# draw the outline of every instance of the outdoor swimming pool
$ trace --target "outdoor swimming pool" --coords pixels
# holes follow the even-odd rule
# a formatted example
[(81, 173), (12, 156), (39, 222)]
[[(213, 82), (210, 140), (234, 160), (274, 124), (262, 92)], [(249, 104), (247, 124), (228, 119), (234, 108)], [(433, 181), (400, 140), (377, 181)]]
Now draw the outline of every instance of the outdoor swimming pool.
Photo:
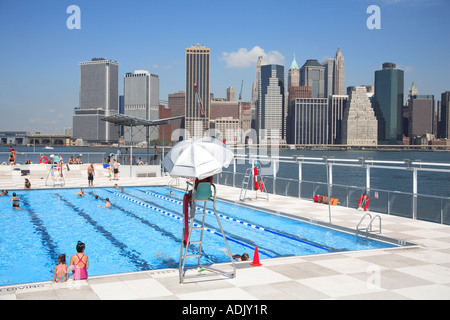
[[(84, 197), (75, 196), (79, 189), (63, 189), (16, 191), (21, 200), (21, 210), (12, 209), (9, 196), (0, 197), (0, 285), (7, 285), (52, 280), (58, 255), (65, 253), (68, 265), (71, 255), (77, 253), (75, 249), (78, 239), (86, 244), (85, 254), (89, 256), (89, 276), (168, 268), (178, 268), (182, 231), (182, 192), (169, 189), (164, 187), (125, 187), (125, 192), (112, 188), (86, 188)], [(353, 250), (361, 250), (394, 247), (393, 244), (372, 240), (356, 239), (355, 235), (229, 203), (217, 201), (216, 208), (221, 215), (221, 222), (232, 254), (248, 253), (253, 260), (254, 247), (258, 247), (260, 259)], [(204, 233), (201, 264), (229, 262), (229, 258), (224, 254), (226, 248), (213, 214), (207, 213), (204, 227), (209, 231)], [(110, 198), (112, 208), (98, 207), (104, 204), (105, 198)]]

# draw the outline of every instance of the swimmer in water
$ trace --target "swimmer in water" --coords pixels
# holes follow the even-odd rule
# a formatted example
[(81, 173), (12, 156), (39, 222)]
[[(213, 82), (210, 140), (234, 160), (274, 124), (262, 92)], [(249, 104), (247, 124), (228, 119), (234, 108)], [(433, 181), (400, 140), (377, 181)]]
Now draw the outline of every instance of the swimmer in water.
[(79, 192), (75, 194), (81, 197), (85, 196), (84, 195), (84, 190), (85, 189), (81, 188), (80, 192)]
[(108, 197), (107, 199), (106, 197), (105, 201), (105, 205), (99, 205), (99, 207), (101, 207), (110, 208), (111, 206), (111, 204)]
[(12, 208), (16, 209), (20, 209), (20, 202), (19, 204), (20, 198), (15, 194), (17, 193), (13, 193), (13, 195), (10, 201), (12, 202)]

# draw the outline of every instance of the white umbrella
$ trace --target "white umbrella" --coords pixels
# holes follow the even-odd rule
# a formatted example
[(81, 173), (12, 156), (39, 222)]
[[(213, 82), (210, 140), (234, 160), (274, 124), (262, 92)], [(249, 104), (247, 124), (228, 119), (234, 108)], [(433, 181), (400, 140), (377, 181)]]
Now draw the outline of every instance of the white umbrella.
[(219, 140), (210, 137), (206, 138), (191, 139), (179, 142), (174, 146), (161, 163), (171, 176), (203, 179), (221, 172), (223, 167), (228, 167), (234, 157), (233, 153), (228, 146)]

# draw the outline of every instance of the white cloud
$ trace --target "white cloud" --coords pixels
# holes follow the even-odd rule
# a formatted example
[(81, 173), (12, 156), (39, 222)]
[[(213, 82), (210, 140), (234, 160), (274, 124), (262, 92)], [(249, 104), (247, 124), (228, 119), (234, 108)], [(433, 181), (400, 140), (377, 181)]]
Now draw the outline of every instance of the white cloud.
[(258, 46), (254, 46), (249, 52), (246, 48), (241, 48), (235, 52), (223, 52), (221, 59), (225, 61), (227, 68), (242, 68), (249, 67), (255, 65), (257, 61), (259, 56), (263, 56), (263, 59), (269, 64), (284, 64), (285, 57), (279, 52), (275, 50), (269, 51), (267, 54), (264, 49)]
[(413, 71), (413, 66), (407, 65), (397, 64), (397, 68), (404, 71), (406, 73), (412, 73)]
[(413, 67), (411, 66), (407, 66), (404, 68), (404, 72), (410, 73), (408, 72), (413, 72)]

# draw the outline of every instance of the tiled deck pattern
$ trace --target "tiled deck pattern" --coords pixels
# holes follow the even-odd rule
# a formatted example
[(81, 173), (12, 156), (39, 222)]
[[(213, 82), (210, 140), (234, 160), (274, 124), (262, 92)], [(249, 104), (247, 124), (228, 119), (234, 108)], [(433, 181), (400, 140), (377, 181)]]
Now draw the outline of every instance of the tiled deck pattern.
[[(86, 280), (61, 284), (46, 282), (6, 287), (0, 287), (0, 300), (45, 299), (57, 300), (62, 299), (122, 299), (230, 300), (241, 300), (338, 299), (450, 299), (450, 226), (385, 215), (381, 215), (383, 236), (417, 244), (419, 246), (356, 252), (347, 252), (267, 260), (261, 260), (263, 266), (257, 267), (250, 266), (248, 262), (237, 263), (238, 270), (236, 278), (184, 284), (179, 284), (178, 270), (163, 270), (96, 277), (91, 277)], [(328, 206), (294, 198), (270, 195), (270, 201), (259, 200), (247, 201), (247, 204), (303, 217), (319, 221), (328, 222)], [(348, 208), (332, 206), (332, 224), (355, 230), (362, 213)], [(167, 184), (170, 178), (157, 178), (120, 179), (120, 186)], [(239, 190), (231, 187), (218, 186), (218, 197), (234, 201), (238, 200)], [(83, 179), (74, 179), (66, 182), (66, 187), (86, 187), (88, 182)], [(7, 188), (23, 189), (23, 178), (14, 182), (8, 181)], [(111, 186), (115, 183), (105, 178), (100, 178), (95, 181), (96, 186)], [(43, 187), (43, 180), (31, 181), (34, 189)]]

